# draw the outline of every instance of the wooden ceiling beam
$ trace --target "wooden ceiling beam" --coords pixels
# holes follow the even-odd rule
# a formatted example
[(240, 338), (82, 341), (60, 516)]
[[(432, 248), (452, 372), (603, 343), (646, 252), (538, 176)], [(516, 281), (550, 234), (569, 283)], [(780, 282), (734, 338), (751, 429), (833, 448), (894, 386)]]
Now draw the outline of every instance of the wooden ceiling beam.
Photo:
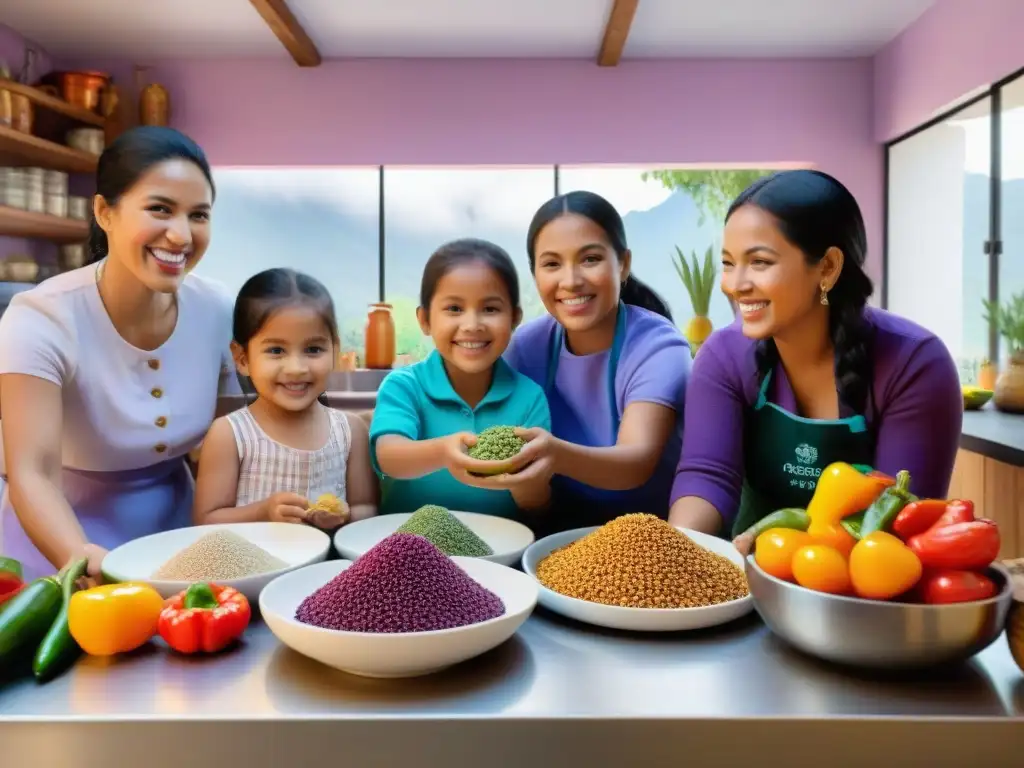
[(300, 67), (315, 67), (321, 65), (321, 56), (316, 46), (289, 8), (285, 0), (250, 0), (251, 3)]
[(636, 11), (639, 0), (614, 0), (613, 6), (607, 22), (597, 61), (599, 66), (612, 67), (618, 64), (622, 55)]

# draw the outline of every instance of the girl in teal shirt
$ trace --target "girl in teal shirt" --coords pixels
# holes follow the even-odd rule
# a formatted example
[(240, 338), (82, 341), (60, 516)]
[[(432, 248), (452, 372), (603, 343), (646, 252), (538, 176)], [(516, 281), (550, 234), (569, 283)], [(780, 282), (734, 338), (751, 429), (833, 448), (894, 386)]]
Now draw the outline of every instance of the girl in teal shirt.
[(411, 512), (426, 504), (438, 504), (451, 510), (476, 512), (516, 518), (524, 511), (546, 508), (550, 497), (550, 473), (541, 473), (538, 481), (512, 491), (480, 488), (471, 473), (487, 467), (465, 453), (480, 432), (491, 426), (538, 427), (550, 430), (550, 412), (542, 387), (515, 371), (501, 358), (522, 315), (516, 269), (507, 253), (494, 243), (473, 239), (461, 239), (443, 245), (428, 260), (423, 275), (417, 317), (424, 334), (431, 336), (436, 349), (423, 361), (388, 374), (379, 389), (370, 431), (371, 459), (381, 479), (381, 513)]

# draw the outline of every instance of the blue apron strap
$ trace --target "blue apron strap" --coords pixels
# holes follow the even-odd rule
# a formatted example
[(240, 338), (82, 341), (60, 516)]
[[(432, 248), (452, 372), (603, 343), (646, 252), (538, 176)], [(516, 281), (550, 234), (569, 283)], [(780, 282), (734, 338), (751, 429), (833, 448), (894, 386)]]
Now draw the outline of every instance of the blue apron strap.
[(546, 371), (545, 394), (550, 397), (550, 393), (554, 390), (555, 382), (564, 336), (564, 328), (556, 321), (549, 339), (548, 359)]
[[(854, 434), (867, 432), (867, 423), (865, 417), (860, 414), (834, 420), (819, 420), (809, 419), (786, 413), (790, 417), (807, 423), (816, 422), (823, 424), (828, 423), (845, 426)], [(767, 395), (773, 372), (769, 371), (766, 375), (760, 387), (754, 407), (755, 411), (759, 410), (767, 404)], [(773, 404), (774, 408), (782, 409)]]
[(760, 410), (767, 402), (767, 395), (771, 380), (773, 371), (768, 371), (763, 380), (759, 390), (757, 398), (755, 403), (754, 410)]
[(618, 411), (615, 383), (618, 364), (624, 342), (626, 330), (626, 316), (627, 312), (625, 304), (620, 301), (617, 313), (616, 326), (608, 363), (608, 376), (607, 383), (609, 403), (611, 411), (612, 433), (611, 446), (616, 444), (621, 420)]

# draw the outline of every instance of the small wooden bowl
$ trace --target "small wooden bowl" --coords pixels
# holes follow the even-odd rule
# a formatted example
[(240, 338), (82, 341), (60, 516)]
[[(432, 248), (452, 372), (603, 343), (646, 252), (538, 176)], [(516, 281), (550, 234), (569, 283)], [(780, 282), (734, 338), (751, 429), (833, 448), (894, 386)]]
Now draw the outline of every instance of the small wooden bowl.
[(1024, 672), (1024, 557), (1011, 560), (1005, 560), (1001, 562), (1010, 573), (1013, 592), (1013, 601), (1009, 610), (1006, 623), (1006, 632), (1010, 652), (1019, 668)]

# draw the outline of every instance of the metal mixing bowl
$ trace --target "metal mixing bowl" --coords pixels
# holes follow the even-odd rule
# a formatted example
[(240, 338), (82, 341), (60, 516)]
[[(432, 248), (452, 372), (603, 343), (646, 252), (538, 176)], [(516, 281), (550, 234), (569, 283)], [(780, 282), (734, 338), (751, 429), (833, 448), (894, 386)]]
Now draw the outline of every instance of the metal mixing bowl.
[(961, 604), (927, 605), (878, 601), (833, 595), (808, 589), (773, 577), (761, 569), (750, 554), (746, 560), (746, 574), (756, 610), (774, 633), (801, 651), (828, 661), (862, 667), (901, 669), (962, 661), (985, 649), (1002, 633), (1012, 598), (1010, 576), (1002, 566), (994, 564), (986, 573), (999, 587), (998, 595), (987, 600)]

